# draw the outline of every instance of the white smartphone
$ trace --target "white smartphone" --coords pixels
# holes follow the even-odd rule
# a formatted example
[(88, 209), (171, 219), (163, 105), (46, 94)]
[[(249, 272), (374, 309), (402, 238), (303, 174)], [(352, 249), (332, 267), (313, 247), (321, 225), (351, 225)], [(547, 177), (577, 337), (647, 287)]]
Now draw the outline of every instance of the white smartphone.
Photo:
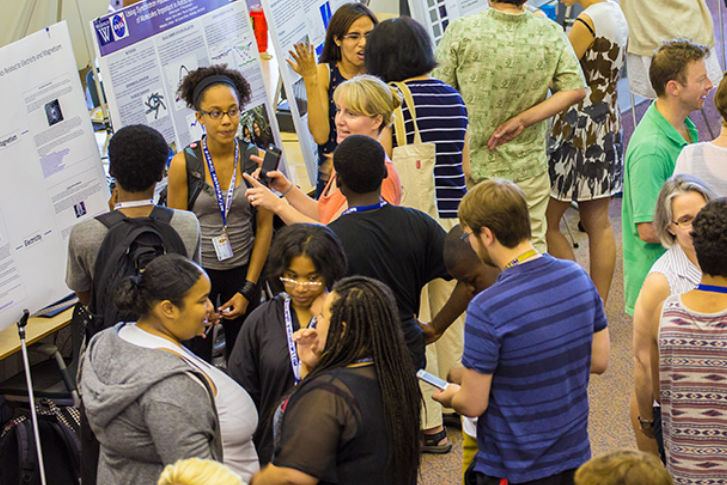
[(419, 369), (415, 375), (421, 380), (441, 390), (446, 390), (449, 384), (449, 383), (442, 379), (428, 372), (423, 369)]

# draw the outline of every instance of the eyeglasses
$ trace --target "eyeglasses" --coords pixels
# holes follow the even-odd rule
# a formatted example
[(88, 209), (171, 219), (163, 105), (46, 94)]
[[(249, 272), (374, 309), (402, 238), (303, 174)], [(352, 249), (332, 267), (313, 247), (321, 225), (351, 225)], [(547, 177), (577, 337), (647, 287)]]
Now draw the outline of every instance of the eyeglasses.
[(460, 237), (459, 239), (463, 241), (468, 241), (471, 234), (472, 233), (464, 232)]
[(672, 223), (678, 227), (686, 229), (692, 227), (694, 219), (694, 217), (690, 216), (686, 216), (681, 219), (682, 220), (676, 221), (672, 221)]
[(290, 278), (280, 277), (280, 281), (284, 284), (283, 285), (289, 288), (296, 288), (299, 286), (306, 290), (313, 290), (318, 289), (322, 287), (324, 283), (321, 281), (300, 281)]
[(353, 42), (357, 42), (361, 40), (361, 38), (366, 38), (367, 40), (371, 33), (371, 31), (362, 34), (358, 32), (354, 32), (343, 35), (342, 38), (345, 39), (353, 41)]
[(216, 120), (221, 119), (224, 115), (228, 115), (231, 119), (235, 119), (240, 117), (240, 108), (234, 108), (227, 111), (222, 111), (218, 110), (210, 111), (198, 110), (198, 112), (204, 114), (208, 115), (211, 119)]

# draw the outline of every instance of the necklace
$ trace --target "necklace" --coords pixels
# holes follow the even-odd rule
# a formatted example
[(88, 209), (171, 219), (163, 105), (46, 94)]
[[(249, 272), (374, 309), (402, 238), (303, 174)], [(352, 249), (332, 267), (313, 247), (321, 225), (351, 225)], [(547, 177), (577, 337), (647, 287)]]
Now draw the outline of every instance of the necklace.
[(520, 255), (514, 259), (505, 266), (506, 269), (514, 266), (538, 254), (537, 250), (533, 249), (525, 252)]

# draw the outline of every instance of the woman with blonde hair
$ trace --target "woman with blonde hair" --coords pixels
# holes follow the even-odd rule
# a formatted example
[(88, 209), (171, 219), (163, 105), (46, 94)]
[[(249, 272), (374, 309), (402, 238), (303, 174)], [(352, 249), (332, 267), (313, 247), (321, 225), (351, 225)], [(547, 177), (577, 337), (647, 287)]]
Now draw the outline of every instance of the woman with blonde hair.
[(195, 458), (180, 460), (171, 465), (167, 465), (159, 478), (157, 485), (245, 485), (241, 478), (224, 465), (218, 462), (212, 460)]
[[(336, 116), (337, 142), (339, 143), (349, 135), (363, 135), (378, 140), (382, 132), (389, 129), (393, 121), (393, 111), (401, 105), (401, 100), (398, 94), (378, 78), (368, 75), (361, 75), (339, 85), (334, 94), (337, 111)], [(280, 171), (272, 171), (267, 174), (271, 179), (269, 187), (282, 193), (283, 198), (279, 198), (271, 191), (252, 177), (243, 175), (254, 187), (247, 190), (246, 195), (251, 205), (269, 210), (278, 215), (287, 224), (302, 222), (320, 223), (326, 225), (337, 218), (348, 208), (346, 199), (335, 183), (335, 169), (317, 201), (295, 186)], [(386, 163), (388, 176), (382, 183), (382, 197), (387, 202), (396, 205), (400, 203), (402, 191), (398, 175), (391, 161), (387, 159)]]

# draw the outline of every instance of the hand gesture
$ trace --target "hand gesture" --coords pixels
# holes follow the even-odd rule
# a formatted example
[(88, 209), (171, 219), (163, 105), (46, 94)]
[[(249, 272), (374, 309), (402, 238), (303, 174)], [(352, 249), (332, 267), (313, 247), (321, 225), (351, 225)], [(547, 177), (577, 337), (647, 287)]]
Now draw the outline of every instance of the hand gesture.
[(317, 76), (317, 68), (315, 50), (314, 46), (307, 42), (300, 42), (293, 46), (293, 50), (289, 50), (289, 54), (294, 59), (286, 59), (287, 62), (295, 72), (305, 79), (306, 77)]
[[(243, 176), (253, 187), (246, 190), (245, 195), (251, 206), (268, 210), (272, 212), (277, 213), (279, 209), (279, 204), (283, 203), (280, 197), (279, 197), (253, 177), (247, 174), (243, 174)], [(286, 179), (279, 171), (268, 172), (268, 176), (275, 176), (284, 180)]]
[(250, 302), (240, 293), (235, 293), (235, 295), (221, 306), (220, 314), (223, 319), (231, 320), (243, 316)]
[(307, 328), (296, 331), (293, 336), (293, 339), (297, 344), (298, 355), (301, 362), (312, 368), (318, 364), (322, 351), (319, 347), (319, 338), (317, 329)]
[(454, 396), (460, 389), (460, 385), (450, 383), (445, 390), (438, 390), (432, 395), (432, 399), (433, 399), (441, 404), (445, 407), (450, 408), (452, 407), (452, 400)]
[(488, 141), (487, 145), (491, 151), (500, 146), (512, 140), (522, 133), (526, 126), (519, 116), (516, 116), (497, 127)]

